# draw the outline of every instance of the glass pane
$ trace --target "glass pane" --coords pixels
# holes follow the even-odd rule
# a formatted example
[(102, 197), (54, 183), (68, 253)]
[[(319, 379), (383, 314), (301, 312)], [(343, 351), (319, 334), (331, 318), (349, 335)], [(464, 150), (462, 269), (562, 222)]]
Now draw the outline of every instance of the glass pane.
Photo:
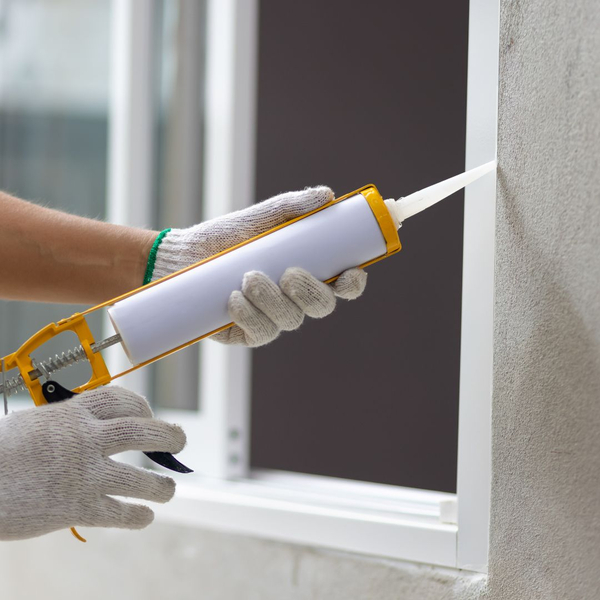
[[(456, 197), (408, 221), (399, 232), (404, 248), (398, 255), (369, 268), (369, 281), (364, 297), (352, 302), (340, 301), (334, 314), (322, 320), (307, 319), (299, 332), (288, 333), (253, 354), (251, 462), (255, 466), (453, 492), (456, 485), (462, 258), (462, 199)], [(286, 189), (300, 189), (307, 185), (329, 184), (340, 196), (369, 183), (375, 183), (385, 198), (402, 196), (464, 171), (468, 1), (435, 4), (398, 2), (350, 3), (340, 0), (309, 0), (296, 3), (261, 3), (260, 26), (257, 173), (257, 198), (264, 199)]]
[[(0, 182), (0, 188), (25, 199), (87, 217), (101, 219), (105, 216), (109, 53), (109, 3), (102, 0), (45, 0), (29, 1), (5, 0), (0, 3)], [(58, 305), (0, 301), (0, 356), (13, 352), (31, 335), (50, 322), (68, 316), (83, 307), (72, 305)], [(99, 328), (101, 323), (92, 321), (93, 329)], [(66, 371), (65, 385), (72, 385)]]
[[(0, 187), (20, 197), (88, 217), (103, 219), (106, 213), (107, 146), (109, 111), (109, 90), (111, 3), (103, 0), (68, 0), (0, 1)], [(154, 0), (152, 6), (154, 27), (152, 55), (149, 59), (156, 93), (156, 115), (154, 137), (155, 159), (154, 171), (155, 217), (150, 226), (157, 229), (189, 226), (201, 220), (201, 176), (205, 24), (206, 2), (193, 0)], [(196, 409), (198, 404), (198, 345), (148, 368), (153, 384), (149, 397), (157, 407)], [(0, 302), (0, 356), (12, 352), (41, 327), (84, 308), (76, 305), (54, 305), (18, 302)], [(73, 377), (77, 369), (69, 369), (57, 378), (66, 385), (76, 385), (82, 381)], [(91, 315), (93, 331), (100, 330), (102, 315)]]

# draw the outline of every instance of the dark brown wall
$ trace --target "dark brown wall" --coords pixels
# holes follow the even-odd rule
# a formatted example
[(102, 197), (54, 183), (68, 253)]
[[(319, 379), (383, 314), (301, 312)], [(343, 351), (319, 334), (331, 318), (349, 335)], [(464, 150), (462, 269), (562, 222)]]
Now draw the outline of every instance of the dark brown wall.
[[(400, 233), (404, 249), (399, 255), (369, 268), (369, 282), (364, 297), (354, 302), (341, 302), (333, 315), (321, 321), (307, 320), (299, 331), (282, 335), (275, 343), (253, 352), (252, 465), (447, 491), (455, 491), (459, 369), (463, 199), (458, 196), (406, 222)], [(257, 198), (264, 199), (279, 192), (326, 183), (340, 196), (372, 181), (385, 197), (399, 197), (464, 170), (468, 2), (351, 2), (339, 0), (305, 0), (301, 2), (262, 0), (260, 30), (257, 179)]]

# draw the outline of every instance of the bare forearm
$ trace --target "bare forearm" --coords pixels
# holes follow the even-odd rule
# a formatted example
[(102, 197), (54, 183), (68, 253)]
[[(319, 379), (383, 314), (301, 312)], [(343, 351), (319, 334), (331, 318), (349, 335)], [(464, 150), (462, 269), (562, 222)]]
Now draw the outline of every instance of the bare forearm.
[(105, 301), (142, 285), (148, 255), (158, 232), (109, 224), (64, 213), (36, 205), (0, 192), (0, 297), (6, 299), (93, 304)]

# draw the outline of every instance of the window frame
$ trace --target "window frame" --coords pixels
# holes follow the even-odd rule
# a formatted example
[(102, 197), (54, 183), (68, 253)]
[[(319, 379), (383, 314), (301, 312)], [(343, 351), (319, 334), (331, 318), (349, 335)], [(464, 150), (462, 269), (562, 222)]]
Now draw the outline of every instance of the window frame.
[[(483, 572), (487, 570), (491, 467), (490, 410), (491, 405), (494, 281), (495, 174), (490, 174), (465, 190), (465, 213), (457, 495), (300, 474), (249, 469), (250, 350), (205, 342), (200, 355), (199, 412), (159, 410), (157, 416), (183, 424), (189, 441), (182, 459), (204, 475), (178, 476), (178, 494), (169, 504), (156, 508), (157, 519), (280, 540)], [(206, 108), (203, 210), (206, 219), (253, 204), (253, 196), (259, 0), (208, 0)], [(152, 147), (148, 100), (142, 102), (141, 118), (135, 99), (140, 99), (148, 83), (142, 78), (131, 78), (118, 62), (125, 56), (135, 60), (138, 73), (151, 57), (152, 3), (114, 3), (113, 7), (115, 32), (111, 118), (109, 206), (133, 216), (131, 198), (136, 198), (135, 211), (150, 214), (152, 194), (145, 187), (152, 170), (146, 154)], [(495, 159), (496, 145), (499, 0), (470, 0), (469, 35), (466, 169)], [(146, 392), (149, 380), (142, 369), (128, 385)], [(108, 212), (114, 221), (133, 224), (132, 216)]]

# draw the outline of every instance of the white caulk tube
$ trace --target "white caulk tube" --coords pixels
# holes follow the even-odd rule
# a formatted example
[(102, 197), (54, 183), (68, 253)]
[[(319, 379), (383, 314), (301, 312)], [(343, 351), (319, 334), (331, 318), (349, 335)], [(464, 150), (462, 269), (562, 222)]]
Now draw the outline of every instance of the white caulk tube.
[[(209, 335), (232, 323), (227, 308), (229, 298), (233, 290), (240, 290), (244, 274), (250, 271), (261, 271), (277, 283), (288, 267), (301, 267), (323, 281), (330, 281), (349, 268), (367, 265), (400, 251), (401, 246), (396, 231), (403, 220), (458, 190), (495, 167), (495, 163), (488, 164), (431, 187), (398, 201), (383, 200), (374, 186), (368, 186), (335, 201), (316, 211), (285, 224), (155, 284), (117, 302), (107, 309), (116, 332), (120, 334), (125, 351), (134, 366), (147, 362)], [(409, 201), (413, 196), (421, 208), (412, 211), (413, 204)]]
[(368, 202), (362, 194), (355, 195), (250, 242), (114, 304), (108, 311), (115, 330), (121, 335), (123, 346), (132, 364), (137, 365), (223, 327), (231, 322), (227, 307), (232, 291), (241, 289), (243, 275), (250, 271), (261, 271), (277, 283), (286, 269), (293, 266), (305, 269), (324, 282), (346, 270), (386, 254), (386, 241)]

